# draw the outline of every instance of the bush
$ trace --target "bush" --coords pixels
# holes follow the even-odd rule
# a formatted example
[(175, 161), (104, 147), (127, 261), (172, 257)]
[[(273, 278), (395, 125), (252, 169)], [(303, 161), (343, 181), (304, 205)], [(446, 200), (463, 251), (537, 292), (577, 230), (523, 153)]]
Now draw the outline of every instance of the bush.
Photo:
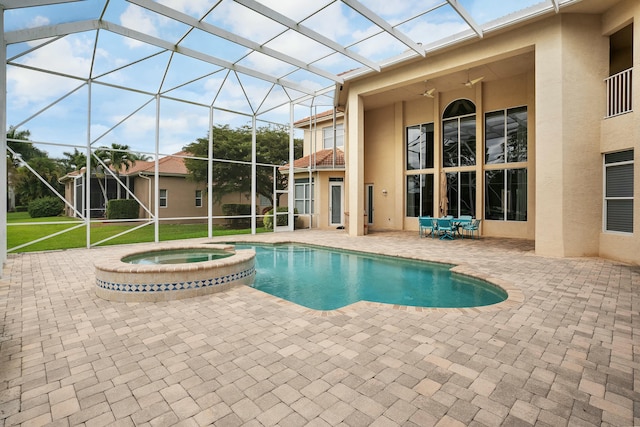
[[(250, 227), (251, 223), (251, 204), (223, 204), (222, 207), (223, 214), (226, 216), (248, 216), (245, 218), (228, 218), (230, 228), (235, 229), (241, 229)], [(256, 207), (256, 211), (258, 211), (258, 207)]]
[[(273, 229), (273, 209), (266, 212), (263, 220), (265, 229)], [(277, 215), (277, 226), (284, 226), (288, 225), (288, 215)], [(288, 207), (282, 206), (277, 208), (277, 212), (288, 212)], [(296, 207), (294, 210), (294, 226), (297, 219), (298, 211)]]
[(138, 202), (133, 199), (114, 199), (108, 201), (106, 210), (105, 214), (107, 219), (137, 219), (139, 216), (139, 209)]
[(64, 206), (63, 202), (59, 198), (55, 197), (42, 197), (34, 200), (29, 203), (27, 210), (31, 218), (36, 218), (57, 216), (61, 214), (63, 210)]
[(24, 206), (20, 205), (15, 207), (15, 212), (28, 212), (28, 206)]

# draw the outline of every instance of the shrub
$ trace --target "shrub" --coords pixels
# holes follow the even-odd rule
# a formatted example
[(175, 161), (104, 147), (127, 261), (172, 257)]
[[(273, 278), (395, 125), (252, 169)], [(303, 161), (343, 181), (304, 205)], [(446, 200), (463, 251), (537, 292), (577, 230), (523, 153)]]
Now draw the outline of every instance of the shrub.
[[(265, 229), (273, 229), (273, 209), (266, 212), (263, 220)], [(288, 215), (277, 215), (277, 226), (284, 226), (288, 225)], [(277, 212), (288, 212), (288, 207), (282, 206), (277, 208)], [(297, 219), (298, 211), (296, 207), (294, 210), (294, 226)]]
[[(249, 227), (251, 224), (251, 218), (249, 217), (251, 214), (251, 204), (223, 204), (222, 207), (223, 214), (226, 216), (248, 216), (245, 218), (228, 218), (230, 228), (235, 229), (240, 229)], [(258, 207), (256, 207), (256, 211), (258, 211)]]
[(43, 197), (34, 200), (30, 202), (27, 209), (30, 217), (35, 218), (57, 216), (61, 214), (63, 210), (64, 206), (63, 202), (59, 198), (55, 197)]
[(114, 199), (108, 201), (106, 210), (105, 214), (107, 219), (137, 219), (139, 216), (139, 209), (138, 202), (133, 199)]

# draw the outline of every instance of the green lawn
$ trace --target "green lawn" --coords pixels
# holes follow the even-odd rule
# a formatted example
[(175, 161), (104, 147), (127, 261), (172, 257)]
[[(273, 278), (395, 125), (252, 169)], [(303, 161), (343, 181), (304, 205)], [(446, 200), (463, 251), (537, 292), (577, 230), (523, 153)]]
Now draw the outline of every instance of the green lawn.
[[(64, 233), (10, 252), (13, 253), (86, 247), (86, 229), (84, 225), (70, 231), (73, 227), (82, 224), (75, 219), (66, 217), (30, 218), (27, 212), (7, 213), (7, 248), (9, 249), (63, 230), (70, 230)], [(207, 224), (160, 224), (159, 237), (160, 241), (207, 237)], [(94, 222), (91, 226), (91, 244), (99, 242), (109, 237), (134, 228), (142, 223), (125, 224), (117, 223), (106, 224)], [(144, 227), (103, 243), (100, 245), (110, 245), (149, 242), (154, 242), (154, 226), (151, 224)], [(214, 226), (213, 236), (245, 234), (249, 234), (251, 229), (231, 230), (218, 226)], [(30, 222), (64, 222), (69, 224), (47, 224), (13, 225), (12, 224)], [(257, 232), (268, 232), (263, 228), (258, 228)]]

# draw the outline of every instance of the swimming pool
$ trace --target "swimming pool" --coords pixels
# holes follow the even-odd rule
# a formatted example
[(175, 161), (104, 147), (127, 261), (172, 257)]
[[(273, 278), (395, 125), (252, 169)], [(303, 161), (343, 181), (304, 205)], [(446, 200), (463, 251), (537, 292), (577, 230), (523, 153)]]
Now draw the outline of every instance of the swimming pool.
[(253, 287), (270, 294), (315, 310), (334, 310), (362, 300), (366, 301), (420, 307), (459, 308), (491, 305), (505, 300), (508, 295), (503, 289), (478, 279), (449, 272), (451, 266), (427, 262), (406, 260), (402, 258), (381, 256), (371, 256), (361, 253), (337, 251), (322, 248), (292, 245), (240, 245), (236, 248), (250, 248), (256, 251), (255, 265), (256, 273)]
[(160, 264), (171, 264), (192, 263), (208, 261), (226, 258), (234, 254), (223, 249), (215, 249), (205, 248), (203, 249), (170, 249), (151, 251), (132, 255), (122, 258), (122, 262), (133, 264), (155, 265)]

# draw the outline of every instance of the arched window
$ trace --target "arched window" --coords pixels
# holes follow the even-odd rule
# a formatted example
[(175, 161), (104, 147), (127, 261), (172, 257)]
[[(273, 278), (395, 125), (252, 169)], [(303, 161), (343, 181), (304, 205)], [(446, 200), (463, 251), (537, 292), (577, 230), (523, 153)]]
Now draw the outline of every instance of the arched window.
[(442, 121), (442, 165), (446, 172), (447, 202), (446, 212), (441, 213), (455, 216), (466, 215), (476, 216), (476, 174), (472, 167), (476, 164), (476, 106), (472, 101), (465, 99), (459, 99), (448, 105), (444, 111)]
[(475, 105), (472, 101), (464, 99), (453, 101), (445, 110), (443, 116), (443, 124), (442, 128), (443, 134), (443, 167), (471, 166), (476, 164), (476, 110)]

